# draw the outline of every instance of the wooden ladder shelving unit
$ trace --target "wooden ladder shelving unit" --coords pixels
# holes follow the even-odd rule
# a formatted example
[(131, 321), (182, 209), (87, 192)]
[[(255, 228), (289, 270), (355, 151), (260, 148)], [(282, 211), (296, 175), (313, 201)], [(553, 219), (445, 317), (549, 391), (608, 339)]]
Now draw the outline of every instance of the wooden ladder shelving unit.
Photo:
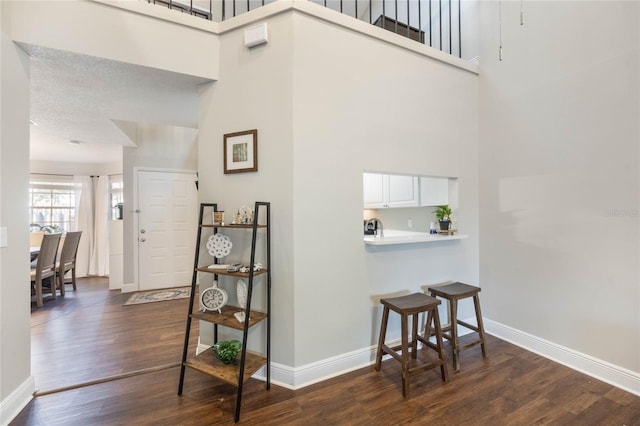
[[(254, 220), (252, 224), (233, 224), (223, 225), (205, 222), (205, 213), (208, 209), (212, 213), (217, 211), (217, 203), (201, 203), (200, 208), (193, 274), (180, 374), (178, 394), (182, 396), (186, 367), (205, 373), (227, 383), (237, 386), (237, 394), (234, 421), (239, 422), (243, 385), (250, 377), (264, 366), (266, 370), (266, 389), (270, 390), (270, 371), (271, 323), (270, 319), (271, 299), (270, 211), (270, 202), (255, 202), (254, 213)], [(211, 269), (206, 265), (200, 265), (200, 249), (203, 232), (215, 233), (224, 228), (251, 231), (251, 246), (248, 272), (228, 272), (223, 269)], [(198, 273), (214, 273), (214, 280), (218, 280), (218, 275), (236, 277), (246, 280), (247, 288), (246, 314), (244, 322), (239, 322), (233, 314), (244, 310), (238, 307), (226, 305), (222, 308), (220, 313), (200, 310), (199, 305), (194, 312), (194, 303)], [(229, 364), (225, 364), (218, 360), (212, 350), (206, 350), (195, 356), (189, 357), (188, 350), (192, 319), (214, 323), (214, 342), (218, 342), (218, 326), (226, 327), (242, 331), (242, 350), (239, 356), (239, 361)], [(259, 354), (247, 351), (248, 329), (266, 321), (266, 343), (264, 353)], [(254, 281), (266, 281), (266, 306), (264, 312), (251, 309)], [(255, 272), (253, 266), (256, 261), (258, 232), (266, 232), (264, 250), (265, 262), (262, 269)], [(265, 224), (259, 224), (260, 212), (265, 210)]]

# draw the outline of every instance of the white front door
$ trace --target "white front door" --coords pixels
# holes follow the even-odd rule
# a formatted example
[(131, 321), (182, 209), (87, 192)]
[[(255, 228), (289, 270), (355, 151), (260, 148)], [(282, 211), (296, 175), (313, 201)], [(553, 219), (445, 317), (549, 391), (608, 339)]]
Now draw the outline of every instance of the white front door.
[(147, 171), (138, 171), (138, 268), (139, 290), (145, 290), (185, 286), (191, 284), (198, 220), (197, 191), (195, 184), (197, 178), (195, 173), (182, 173)]

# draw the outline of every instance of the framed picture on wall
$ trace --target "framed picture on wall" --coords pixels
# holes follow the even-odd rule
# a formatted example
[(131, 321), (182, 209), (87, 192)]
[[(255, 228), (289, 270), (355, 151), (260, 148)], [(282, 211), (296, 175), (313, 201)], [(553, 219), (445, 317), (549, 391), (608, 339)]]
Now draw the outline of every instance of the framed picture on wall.
[(224, 137), (224, 172), (225, 174), (257, 171), (258, 164), (257, 137), (257, 129), (225, 134)]

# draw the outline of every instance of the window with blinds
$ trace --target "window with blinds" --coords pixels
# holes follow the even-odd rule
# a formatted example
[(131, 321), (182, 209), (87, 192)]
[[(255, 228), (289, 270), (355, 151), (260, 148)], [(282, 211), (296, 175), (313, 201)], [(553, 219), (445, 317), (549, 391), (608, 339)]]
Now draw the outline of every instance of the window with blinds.
[(30, 197), (30, 221), (32, 227), (39, 227), (51, 232), (63, 232), (71, 229), (71, 224), (74, 222), (76, 214), (75, 209), (75, 188), (72, 176), (48, 175), (31, 175), (29, 191)]

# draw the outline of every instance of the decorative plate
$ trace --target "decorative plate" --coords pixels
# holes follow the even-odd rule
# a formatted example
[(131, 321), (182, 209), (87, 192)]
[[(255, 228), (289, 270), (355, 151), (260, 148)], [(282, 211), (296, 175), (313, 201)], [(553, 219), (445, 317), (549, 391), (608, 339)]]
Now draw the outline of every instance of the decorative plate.
[(232, 247), (232, 243), (228, 236), (220, 233), (217, 233), (210, 236), (206, 244), (209, 254), (219, 259), (229, 254)]
[(238, 304), (240, 308), (244, 309), (246, 308), (247, 296), (247, 287), (246, 283), (242, 280), (238, 280), (237, 285), (237, 294)]

